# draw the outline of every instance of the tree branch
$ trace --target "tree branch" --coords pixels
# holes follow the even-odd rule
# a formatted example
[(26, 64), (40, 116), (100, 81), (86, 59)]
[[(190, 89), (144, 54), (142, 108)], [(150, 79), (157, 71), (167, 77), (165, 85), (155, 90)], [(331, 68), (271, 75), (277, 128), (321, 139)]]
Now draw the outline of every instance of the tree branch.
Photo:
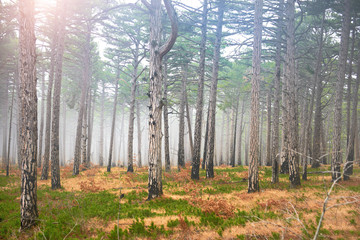
[[(170, 0), (163, 0), (165, 5), (166, 10), (171, 23), (171, 34), (169, 38), (166, 43), (162, 46), (160, 48), (160, 59), (162, 59), (170, 50), (173, 46), (176, 40), (178, 33), (178, 22), (176, 14), (174, 9), (170, 2)], [(146, 0), (141, 0), (144, 1)]]

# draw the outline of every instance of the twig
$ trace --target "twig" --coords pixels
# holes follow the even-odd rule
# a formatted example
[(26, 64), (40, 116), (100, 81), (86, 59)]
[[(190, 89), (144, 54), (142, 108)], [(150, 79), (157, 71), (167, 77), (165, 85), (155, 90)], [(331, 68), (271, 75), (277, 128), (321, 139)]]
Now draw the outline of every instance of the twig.
[(74, 226), (70, 231), (63, 239), (64, 240), (71, 234), (74, 229), (78, 224), (76, 222)]

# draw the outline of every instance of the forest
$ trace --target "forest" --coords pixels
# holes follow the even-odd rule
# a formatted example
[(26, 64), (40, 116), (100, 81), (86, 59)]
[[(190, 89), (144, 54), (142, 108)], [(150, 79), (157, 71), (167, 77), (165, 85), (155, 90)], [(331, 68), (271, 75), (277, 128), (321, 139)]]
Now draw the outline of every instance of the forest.
[(358, 103), (360, 76), (360, 0), (77, 0), (0, 0), (0, 239), (297, 239), (360, 239), (360, 153)]

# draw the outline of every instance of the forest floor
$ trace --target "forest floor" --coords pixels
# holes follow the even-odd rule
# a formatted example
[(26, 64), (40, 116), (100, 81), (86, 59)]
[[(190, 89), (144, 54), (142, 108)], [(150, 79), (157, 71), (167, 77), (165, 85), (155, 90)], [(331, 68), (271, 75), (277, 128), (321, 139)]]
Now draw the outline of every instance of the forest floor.
[[(288, 176), (281, 174), (279, 184), (271, 184), (271, 167), (260, 167), (260, 193), (247, 194), (247, 167), (239, 166), (234, 168), (223, 166), (215, 167), (215, 178), (210, 180), (205, 178), (205, 171), (201, 171), (199, 181), (190, 180), (190, 166), (178, 172), (175, 168), (171, 173), (163, 173), (163, 197), (147, 202), (147, 168), (136, 168), (134, 173), (126, 173), (126, 169), (114, 167), (109, 174), (104, 167), (95, 167), (81, 172), (79, 176), (72, 176), (72, 167), (68, 166), (61, 169), (61, 178), (62, 190), (51, 190), (51, 177), (47, 180), (38, 180), (38, 199), (39, 221), (36, 226), (23, 232), (19, 232), (20, 171), (14, 169), (10, 177), (5, 177), (3, 170), (0, 174), (0, 239), (119, 239), (156, 239), (312, 239), (316, 230), (327, 192), (331, 186), (330, 173), (320, 173), (329, 170), (329, 166), (325, 165), (317, 169), (309, 169), (309, 181), (302, 181), (301, 187), (294, 189), (289, 188)], [(336, 185), (328, 203), (320, 233), (320, 239), (360, 239), (360, 166), (355, 166), (353, 175), (349, 181), (341, 181)], [(125, 195), (119, 200), (120, 192)]]

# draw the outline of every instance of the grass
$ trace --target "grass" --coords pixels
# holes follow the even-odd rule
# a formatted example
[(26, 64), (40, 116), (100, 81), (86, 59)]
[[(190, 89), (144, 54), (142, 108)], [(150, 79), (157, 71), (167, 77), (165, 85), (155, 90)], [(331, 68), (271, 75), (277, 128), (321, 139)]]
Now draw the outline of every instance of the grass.
[[(215, 168), (215, 179), (205, 179), (205, 170), (200, 171), (201, 180), (195, 181), (190, 179), (190, 167), (165, 175), (163, 184), (164, 196), (147, 202), (147, 171), (142, 169), (133, 174), (126, 174), (124, 169), (113, 168), (111, 174), (102, 169), (95, 169), (76, 177), (64, 176), (62, 189), (53, 192), (50, 187), (50, 179), (46, 181), (39, 181), (38, 194), (39, 221), (35, 227), (23, 232), (18, 231), (20, 223), (19, 212), (20, 179), (17, 173), (6, 178), (3, 171), (0, 175), (0, 239), (62, 239), (66, 236), (70, 239), (119, 239), (127, 239), (142, 238), (146, 239), (167, 238), (177, 238), (186, 231), (191, 236), (201, 238), (202, 234), (209, 231), (217, 233), (218, 237), (248, 239), (252, 236), (264, 236), (268, 239), (281, 239), (280, 230), (276, 225), (281, 225), (290, 230), (300, 231), (303, 238), (311, 238), (315, 232), (325, 191), (331, 183), (324, 174), (311, 174), (308, 181), (302, 181), (302, 186), (297, 189), (289, 189), (288, 175), (280, 174), (280, 183), (274, 184), (270, 183), (272, 171), (270, 167), (259, 167), (261, 193), (247, 194), (247, 168), (242, 166), (233, 167), (223, 167)], [(324, 239), (334, 234), (338, 239), (360, 238), (358, 227), (360, 220), (358, 211), (352, 204), (343, 209), (336, 209), (338, 215), (332, 215), (331, 211), (327, 212), (325, 217), (326, 221), (322, 227), (320, 238)], [(350, 182), (341, 182), (342, 187), (335, 187), (334, 196), (352, 196), (360, 191), (359, 181), (354, 177)], [(352, 230), (345, 230), (335, 225), (327, 226), (328, 222), (334, 222), (340, 215), (344, 218)], [(85, 183), (88, 179), (93, 183), (80, 190), (73, 190), (73, 185), (81, 182)], [(125, 197), (119, 200), (119, 173), (121, 173), (121, 186)], [(355, 167), (354, 174), (358, 177), (360, 173), (359, 167)], [(342, 204), (340, 197), (330, 204)], [(327, 166), (310, 171), (325, 171)], [(116, 225), (118, 217), (121, 224), (119, 230)], [(287, 238), (295, 238), (289, 230)], [(237, 231), (244, 228), (247, 233)], [(290, 207), (289, 202), (293, 205), (294, 209)], [(89, 188), (100, 189), (94, 191)]]

